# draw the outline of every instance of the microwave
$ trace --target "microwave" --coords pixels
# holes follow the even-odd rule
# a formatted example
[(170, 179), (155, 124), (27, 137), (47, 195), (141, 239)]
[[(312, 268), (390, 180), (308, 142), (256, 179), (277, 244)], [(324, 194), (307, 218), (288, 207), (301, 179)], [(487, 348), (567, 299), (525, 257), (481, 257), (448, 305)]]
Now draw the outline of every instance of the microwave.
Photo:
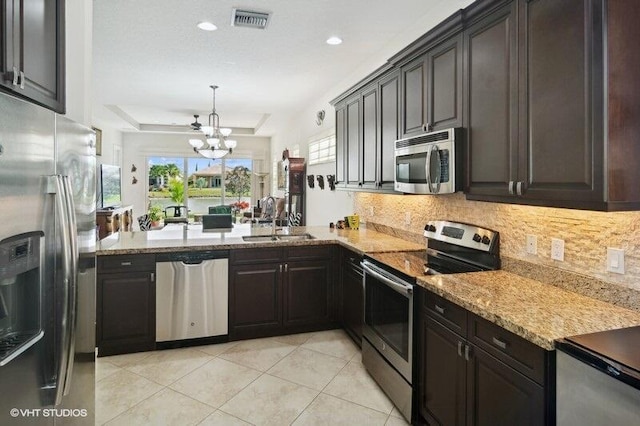
[(418, 194), (450, 194), (462, 189), (462, 150), (463, 128), (451, 128), (444, 130), (432, 132), (395, 141), (395, 180), (394, 189), (400, 192)]

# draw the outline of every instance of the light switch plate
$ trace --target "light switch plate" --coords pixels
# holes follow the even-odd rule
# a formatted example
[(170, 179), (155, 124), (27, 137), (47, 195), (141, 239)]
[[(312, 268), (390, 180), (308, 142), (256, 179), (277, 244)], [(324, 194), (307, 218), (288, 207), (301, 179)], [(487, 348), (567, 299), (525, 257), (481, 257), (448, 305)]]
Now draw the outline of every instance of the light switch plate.
[(551, 238), (551, 259), (560, 261), (564, 261), (564, 240), (555, 238)]
[(535, 255), (537, 254), (537, 236), (535, 235), (528, 234), (526, 237), (526, 251), (528, 254)]
[(411, 212), (407, 211), (406, 213), (405, 211), (405, 223), (406, 225), (410, 225), (411, 223)]
[(625, 274), (624, 263), (624, 250), (616, 248), (607, 248), (607, 271), (620, 274)]

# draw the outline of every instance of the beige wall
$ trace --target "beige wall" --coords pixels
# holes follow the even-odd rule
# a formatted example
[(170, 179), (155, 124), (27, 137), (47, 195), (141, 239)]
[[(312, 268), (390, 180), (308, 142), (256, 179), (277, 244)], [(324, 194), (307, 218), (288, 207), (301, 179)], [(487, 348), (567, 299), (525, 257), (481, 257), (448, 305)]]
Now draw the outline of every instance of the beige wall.
[[(403, 195), (387, 195), (360, 193), (355, 195), (355, 208), (365, 221), (377, 223), (409, 231), (417, 236), (422, 235), (424, 224), (429, 220), (444, 219), (465, 222), (487, 227), (500, 232), (501, 242), (500, 255), (564, 269), (594, 277), (640, 291), (640, 212), (621, 212), (609, 213), (469, 201), (461, 193), (441, 196)], [(606, 257), (607, 247), (621, 248), (625, 250), (625, 275), (606, 272)], [(565, 261), (561, 262), (550, 259), (551, 238), (565, 239)], [(526, 253), (526, 234), (538, 235), (538, 254), (534, 256)], [(411, 224), (405, 225), (406, 212), (410, 212)], [(374, 211), (372, 216), (370, 210), (372, 205)]]

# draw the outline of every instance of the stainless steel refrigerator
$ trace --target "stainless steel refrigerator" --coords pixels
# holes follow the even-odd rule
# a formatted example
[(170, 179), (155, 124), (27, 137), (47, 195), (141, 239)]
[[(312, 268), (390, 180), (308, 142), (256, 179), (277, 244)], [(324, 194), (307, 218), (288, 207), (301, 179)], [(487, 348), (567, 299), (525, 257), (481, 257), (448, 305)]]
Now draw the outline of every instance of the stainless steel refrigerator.
[(47, 424), (94, 424), (95, 386), (95, 308), (96, 184), (95, 135), (91, 130), (43, 108), (0, 93), (0, 424), (42, 425)]

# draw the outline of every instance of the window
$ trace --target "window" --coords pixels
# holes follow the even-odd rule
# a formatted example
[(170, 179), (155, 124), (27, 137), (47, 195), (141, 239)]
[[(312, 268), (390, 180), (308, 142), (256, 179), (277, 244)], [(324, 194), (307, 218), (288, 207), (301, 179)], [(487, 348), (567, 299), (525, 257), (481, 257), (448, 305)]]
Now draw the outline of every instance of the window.
[(308, 164), (311, 165), (331, 162), (335, 162), (336, 142), (335, 134), (309, 143), (309, 160)]
[[(149, 185), (148, 190), (148, 206), (159, 205), (163, 210), (169, 205), (187, 205), (190, 218), (208, 213), (209, 206), (227, 205), (236, 204), (251, 206), (252, 159), (217, 159), (173, 157), (148, 157), (148, 164)], [(242, 217), (243, 210), (248, 211), (249, 207), (236, 209), (235, 214)]]

